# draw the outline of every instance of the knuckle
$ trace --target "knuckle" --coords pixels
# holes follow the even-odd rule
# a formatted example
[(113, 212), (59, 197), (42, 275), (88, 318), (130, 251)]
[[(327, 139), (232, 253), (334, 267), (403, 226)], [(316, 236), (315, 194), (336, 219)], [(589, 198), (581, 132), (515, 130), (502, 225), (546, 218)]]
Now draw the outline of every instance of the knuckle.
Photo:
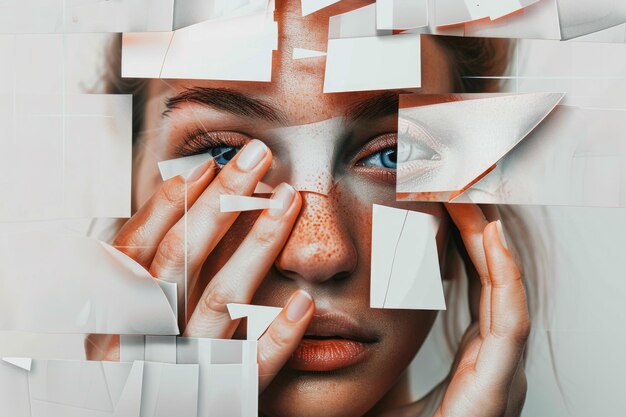
[(210, 288), (207, 288), (207, 292), (203, 297), (203, 299), (200, 305), (200, 311), (202, 315), (207, 316), (228, 314), (227, 304), (235, 301), (230, 290), (226, 289), (223, 285), (214, 285)]
[(256, 246), (262, 248), (266, 248), (271, 246), (277, 241), (279, 230), (276, 228), (265, 227), (253, 229), (252, 236)]
[(219, 193), (222, 194), (236, 195), (240, 194), (243, 187), (243, 182), (241, 176), (231, 175), (225, 175), (224, 171), (215, 178), (216, 185)]
[(178, 232), (170, 231), (159, 245), (157, 251), (155, 258), (155, 260), (161, 267), (166, 268), (175, 266), (179, 266), (183, 264), (186, 256), (186, 251), (185, 240)]
[(183, 209), (184, 205), (184, 194), (182, 191), (183, 187), (180, 186), (177, 178), (172, 181), (167, 181), (160, 187), (159, 193), (158, 200), (164, 203), (168, 206), (173, 209)]
[(286, 326), (281, 325), (280, 321), (275, 321), (270, 327), (266, 333), (268, 337), (270, 343), (276, 351), (281, 351), (290, 346), (292, 339), (291, 334)]

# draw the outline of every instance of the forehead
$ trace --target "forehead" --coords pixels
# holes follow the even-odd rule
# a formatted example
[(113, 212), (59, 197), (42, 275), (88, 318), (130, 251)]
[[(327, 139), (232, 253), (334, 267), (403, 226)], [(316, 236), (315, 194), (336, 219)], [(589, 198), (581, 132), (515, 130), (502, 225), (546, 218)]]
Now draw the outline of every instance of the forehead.
[[(189, 88), (198, 87), (230, 89), (249, 96), (260, 99), (282, 109), (289, 124), (298, 125), (316, 122), (344, 115), (348, 108), (382, 92), (323, 93), (325, 57), (320, 57), (297, 60), (292, 59), (293, 48), (301, 48), (319, 51), (327, 51), (329, 17), (334, 15), (347, 12), (374, 2), (364, 0), (345, 0), (302, 18), (300, 8), (300, 1), (293, 0), (277, 1), (275, 16), (279, 27), (279, 50), (274, 52), (273, 60), (272, 83), (204, 80), (153, 80), (151, 86), (151, 96), (173, 96)], [(422, 71), (422, 88), (402, 92), (445, 93), (452, 89), (452, 79), (449, 60), (444, 50), (432, 36), (422, 36), (421, 49)]]

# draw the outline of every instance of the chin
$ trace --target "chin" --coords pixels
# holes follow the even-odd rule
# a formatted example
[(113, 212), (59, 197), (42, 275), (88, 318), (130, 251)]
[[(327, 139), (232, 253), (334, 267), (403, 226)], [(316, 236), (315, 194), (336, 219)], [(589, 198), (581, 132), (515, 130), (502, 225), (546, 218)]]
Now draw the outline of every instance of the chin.
[(347, 369), (323, 372), (307, 371), (300, 371), (285, 367), (260, 398), (260, 409), (263, 416), (274, 417), (356, 417), (361, 416), (369, 410), (379, 401), (386, 391), (382, 386), (381, 381), (377, 381), (367, 373), (357, 369)]

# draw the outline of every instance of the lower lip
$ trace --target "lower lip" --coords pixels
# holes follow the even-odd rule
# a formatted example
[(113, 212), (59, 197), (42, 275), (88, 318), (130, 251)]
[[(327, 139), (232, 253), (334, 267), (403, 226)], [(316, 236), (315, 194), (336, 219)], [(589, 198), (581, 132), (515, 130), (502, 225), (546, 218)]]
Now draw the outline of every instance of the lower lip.
[(314, 371), (318, 372), (331, 371), (351, 366), (356, 364), (363, 360), (370, 347), (370, 344), (353, 340), (343, 339), (310, 339), (304, 338), (299, 345), (289, 361), (289, 365), (292, 369), (302, 371)]

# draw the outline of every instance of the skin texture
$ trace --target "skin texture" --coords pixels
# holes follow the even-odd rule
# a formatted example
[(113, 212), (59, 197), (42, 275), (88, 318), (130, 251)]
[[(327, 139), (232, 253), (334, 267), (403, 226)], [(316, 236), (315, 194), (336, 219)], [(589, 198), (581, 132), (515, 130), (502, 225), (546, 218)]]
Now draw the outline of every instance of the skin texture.
[[(362, 1), (345, 1), (302, 19), (297, 1), (277, 3), (277, 19), (280, 23), (280, 51), (275, 54), (273, 83), (240, 83), (217, 81), (151, 81), (143, 134), (137, 146), (134, 174), (134, 204), (138, 211), (122, 229), (113, 244), (146, 267), (154, 276), (182, 284), (181, 277), (188, 276), (189, 294), (187, 309), (181, 313), (187, 318), (185, 336), (223, 338), (244, 337), (244, 328), (229, 320), (224, 304), (233, 302), (287, 307), (259, 342), (260, 410), (270, 416), (357, 416), (366, 414), (419, 415), (425, 401), (410, 404), (404, 371), (425, 340), (437, 315), (433, 311), (369, 309), (369, 286), (372, 203), (432, 213), (442, 221), (437, 237), (441, 265), (453, 224), (442, 204), (399, 202), (395, 201), (395, 174), (389, 169), (362, 165), (361, 160), (385, 147), (382, 137), (396, 131), (396, 115), (369, 118), (346, 124), (323, 175), (331, 176), (336, 184), (327, 195), (296, 191), (283, 184), (285, 213), (219, 213), (219, 194), (251, 195), (257, 182), (270, 170), (289, 163), (280, 142), (264, 150), (257, 165), (246, 171), (236, 162), (252, 147), (263, 149), (259, 143), (271, 128), (309, 124), (341, 116), (357, 104), (382, 92), (322, 94), (324, 58), (291, 61), (292, 47), (325, 50), (328, 17), (367, 4)], [(470, 210), (451, 212), (469, 254), (468, 268), (477, 270), (482, 282), (481, 300), (452, 373), (442, 388), (451, 383), (437, 416), (517, 415), (526, 388), (517, 380), (528, 320), (523, 288), (514, 263), (478, 207), (469, 205)], [(322, 321), (328, 312), (344, 315), (375, 339), (364, 361), (332, 372), (304, 372), (285, 365), (312, 319)], [(180, 147), (197, 130), (204, 132), (235, 132), (219, 137), (231, 146), (248, 145), (223, 168), (211, 161), (190, 174), (161, 183), (156, 162), (181, 156)], [(271, 104), (282, 111), (281, 119), (272, 121), (233, 115), (193, 101), (180, 103), (163, 118), (165, 100), (191, 87), (226, 88)], [(422, 55), (422, 93), (447, 93), (453, 88), (448, 57), (432, 38), (422, 37)], [(91, 344), (100, 346), (101, 358), (116, 358), (117, 339), (91, 338)], [(490, 293), (492, 280), (505, 290)], [(507, 311), (514, 300), (514, 315)]]

